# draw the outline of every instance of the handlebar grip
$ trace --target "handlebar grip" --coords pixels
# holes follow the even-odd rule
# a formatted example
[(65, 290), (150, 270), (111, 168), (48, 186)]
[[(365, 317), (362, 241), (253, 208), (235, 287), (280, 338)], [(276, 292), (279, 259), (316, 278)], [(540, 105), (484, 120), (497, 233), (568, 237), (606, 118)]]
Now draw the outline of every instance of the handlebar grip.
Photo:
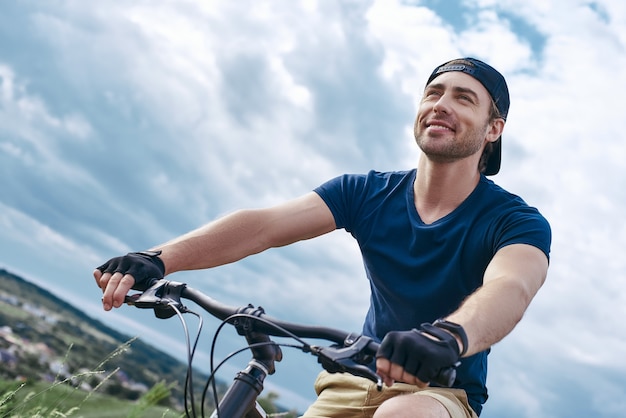
[(439, 385), (445, 387), (452, 387), (456, 379), (456, 368), (460, 363), (460, 362), (451, 367), (441, 369), (433, 381)]

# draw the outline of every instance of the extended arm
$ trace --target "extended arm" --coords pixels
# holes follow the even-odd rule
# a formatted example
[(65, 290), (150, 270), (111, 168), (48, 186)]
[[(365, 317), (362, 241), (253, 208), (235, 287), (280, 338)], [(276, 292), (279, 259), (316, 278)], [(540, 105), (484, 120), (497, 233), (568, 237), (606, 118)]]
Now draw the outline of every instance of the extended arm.
[[(545, 254), (535, 247), (523, 244), (514, 244), (502, 248), (496, 254), (486, 269), (482, 286), (466, 299), (459, 308), (445, 319), (462, 326), (467, 336), (468, 346), (464, 356), (469, 356), (488, 348), (509, 334), (520, 320), (535, 295), (544, 282), (547, 274), (548, 260)], [(434, 338), (439, 340), (439, 348), (433, 350), (434, 345), (427, 339), (433, 337), (418, 331), (390, 333), (386, 338), (390, 338), (387, 352), (394, 344), (405, 345), (398, 356), (409, 364), (417, 365), (422, 362), (448, 361), (448, 366), (454, 363), (447, 358), (457, 356), (464, 349), (461, 339), (455, 335), (458, 348), (443, 343), (452, 337)], [(423, 387), (428, 383), (421, 380), (397, 363), (389, 361), (385, 354), (377, 357), (377, 371), (389, 386), (396, 380)], [(419, 359), (411, 359), (411, 352), (419, 351), (427, 357)], [(386, 345), (384, 339), (381, 348)], [(396, 347), (395, 354), (399, 351)], [(417, 366), (413, 368), (419, 370)]]
[[(178, 271), (204, 269), (230, 263), (273, 247), (282, 246), (324, 234), (335, 229), (335, 223), (331, 212), (321, 198), (315, 193), (311, 192), (299, 198), (271, 208), (251, 210), (240, 210), (210, 223), (159, 246), (152, 248), (161, 251), (160, 257), (165, 267), (165, 275)], [(105, 310), (121, 306), (125, 296), (136, 280), (130, 275), (103, 273), (95, 269), (94, 276), (98, 285), (103, 291), (103, 305)]]

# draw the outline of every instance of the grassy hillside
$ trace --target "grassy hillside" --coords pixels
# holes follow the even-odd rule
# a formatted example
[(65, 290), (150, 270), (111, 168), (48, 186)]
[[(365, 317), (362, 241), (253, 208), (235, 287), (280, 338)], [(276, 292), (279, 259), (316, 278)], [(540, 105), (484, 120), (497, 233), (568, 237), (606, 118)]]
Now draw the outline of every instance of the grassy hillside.
[(161, 417), (166, 418), (181, 418), (184, 414), (171, 408), (160, 406), (143, 406), (141, 403), (118, 399), (118, 398), (93, 392), (87, 392), (62, 384), (52, 385), (46, 382), (19, 383), (0, 380), (0, 417), (25, 418), (38, 418), (75, 416), (83, 418), (118, 418), (122, 417), (145, 418)]
[[(113, 396), (117, 399), (135, 401), (160, 382), (168, 387), (172, 395), (160, 401), (165, 406), (181, 410), (186, 365), (140, 340), (122, 334), (104, 325), (47, 291), (0, 268), (0, 379), (11, 382), (48, 382), (48, 387), (55, 382), (66, 381), (65, 387), (77, 387), (83, 392), (88, 393), (98, 386), (98, 393)], [(207, 378), (199, 374), (195, 380), (200, 386)], [(22, 388), (18, 393), (25, 393), (27, 388)]]

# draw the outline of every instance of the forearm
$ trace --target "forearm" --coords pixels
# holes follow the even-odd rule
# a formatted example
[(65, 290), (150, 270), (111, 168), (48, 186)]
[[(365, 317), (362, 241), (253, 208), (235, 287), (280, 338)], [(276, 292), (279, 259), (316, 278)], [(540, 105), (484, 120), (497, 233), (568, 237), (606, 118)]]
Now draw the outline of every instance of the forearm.
[(233, 213), (155, 248), (162, 251), (161, 257), (166, 267), (166, 273), (169, 274), (177, 271), (203, 269), (231, 263), (253, 254), (261, 252), (269, 248), (282, 246), (324, 234), (335, 229), (334, 219), (329, 209), (318, 195), (312, 192), (299, 198), (269, 209), (241, 210)]
[(260, 229), (262, 224), (257, 213), (249, 209), (235, 212), (158, 246), (153, 248), (162, 251), (161, 257), (166, 267), (166, 275), (178, 271), (204, 269), (234, 262), (253, 254), (260, 252), (267, 248), (261, 239)]
[(450, 321), (462, 325), (468, 337), (468, 348), (466, 356), (468, 356), (487, 349), (501, 340), (510, 333), (521, 319), (533, 298), (545, 280), (548, 265), (547, 258), (536, 248), (521, 244), (503, 248), (496, 256), (486, 271), (484, 285), (465, 300), (457, 311), (445, 318)]
[(466, 357), (489, 348), (510, 333), (521, 319), (528, 305), (527, 296), (516, 285), (503, 281), (504, 282), (493, 281), (482, 287), (466, 300), (458, 310), (445, 319), (462, 325), (468, 337), (468, 347)]

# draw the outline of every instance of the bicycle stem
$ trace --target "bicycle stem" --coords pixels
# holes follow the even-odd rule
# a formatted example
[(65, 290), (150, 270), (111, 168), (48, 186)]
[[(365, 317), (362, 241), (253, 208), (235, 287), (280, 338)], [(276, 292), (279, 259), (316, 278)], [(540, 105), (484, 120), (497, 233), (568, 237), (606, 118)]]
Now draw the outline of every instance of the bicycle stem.
[(262, 307), (256, 307), (249, 305), (238, 310), (238, 314), (242, 314), (245, 316), (238, 316), (232, 321), (232, 325), (236, 328), (238, 334), (245, 337), (250, 348), (254, 359), (262, 364), (267, 371), (267, 374), (274, 374), (275, 370), (275, 361), (282, 361), (282, 352), (279, 346), (272, 342), (268, 334), (263, 332), (257, 331), (254, 325), (258, 322), (256, 318), (262, 317), (266, 313)]

